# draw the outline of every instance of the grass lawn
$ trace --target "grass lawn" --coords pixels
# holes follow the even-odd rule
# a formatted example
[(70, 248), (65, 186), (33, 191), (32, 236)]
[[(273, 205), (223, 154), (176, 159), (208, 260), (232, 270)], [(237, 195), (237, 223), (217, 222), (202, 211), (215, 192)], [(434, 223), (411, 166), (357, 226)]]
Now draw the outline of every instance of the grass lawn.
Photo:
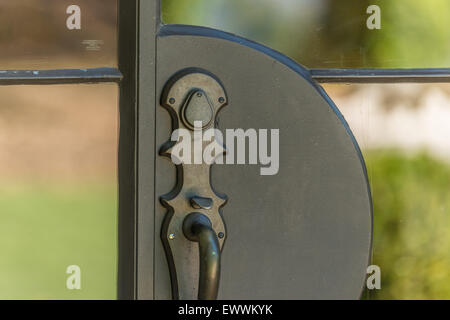
[[(112, 183), (104, 185), (85, 184), (76, 186), (55, 185), (51, 186), (37, 185), (0, 186), (0, 299), (116, 299), (117, 247), (117, 202), (116, 187)], [(78, 265), (81, 269), (81, 290), (67, 290), (66, 281), (69, 276), (65, 271), (69, 265)]]

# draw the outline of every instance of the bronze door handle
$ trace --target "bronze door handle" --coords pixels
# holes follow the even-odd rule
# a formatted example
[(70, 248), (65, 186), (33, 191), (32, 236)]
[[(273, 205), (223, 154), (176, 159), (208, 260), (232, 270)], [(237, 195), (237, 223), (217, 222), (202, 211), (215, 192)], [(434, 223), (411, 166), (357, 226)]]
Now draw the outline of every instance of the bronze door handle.
[[(206, 70), (194, 69), (185, 69), (176, 74), (167, 83), (161, 97), (161, 103), (169, 112), (173, 121), (173, 133), (179, 129), (183, 131), (185, 136), (181, 140), (172, 138), (161, 147), (160, 154), (171, 159), (176, 166), (177, 174), (177, 184), (171, 192), (161, 197), (161, 202), (168, 210), (162, 225), (161, 236), (167, 258), (172, 288), (172, 299), (190, 300), (197, 299), (203, 300), (216, 299), (218, 295), (221, 253), (226, 237), (226, 228), (220, 209), (227, 203), (227, 197), (216, 193), (211, 184), (211, 167), (217, 158), (226, 154), (226, 148), (223, 144), (221, 138), (216, 136), (217, 113), (228, 103), (227, 95), (220, 81), (213, 75)], [(193, 146), (196, 142), (196, 135), (211, 129), (213, 135), (210, 140), (201, 142), (203, 147), (211, 143), (215, 144), (215, 158), (211, 161), (192, 162), (188, 159), (182, 159), (176, 150), (185, 139)], [(204, 128), (197, 128), (192, 125), (200, 121)], [(195, 150), (182, 152), (193, 155), (195, 160)], [(199, 248), (199, 256), (197, 256), (196, 242)]]
[(211, 222), (208, 217), (200, 213), (191, 213), (184, 219), (183, 226), (183, 232), (187, 239), (194, 242), (198, 242), (199, 246), (199, 259), (200, 263), (199, 270), (198, 300), (215, 300), (217, 299), (220, 277), (220, 265), (221, 253), (218, 238), (215, 231), (213, 230)]
[(194, 242), (198, 242), (200, 257), (200, 267), (198, 293), (198, 300), (216, 300), (219, 289), (220, 273), (220, 250), (219, 241), (210, 221), (208, 217), (198, 212), (190, 213), (184, 220), (183, 225), (183, 230), (185, 237)]

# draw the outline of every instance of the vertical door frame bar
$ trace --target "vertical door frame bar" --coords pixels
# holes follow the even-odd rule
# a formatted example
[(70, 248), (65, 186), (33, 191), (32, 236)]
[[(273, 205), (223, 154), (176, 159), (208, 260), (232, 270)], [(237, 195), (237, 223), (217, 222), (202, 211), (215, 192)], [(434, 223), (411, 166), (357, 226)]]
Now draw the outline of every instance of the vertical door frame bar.
[(118, 279), (118, 298), (123, 300), (140, 299), (153, 299), (154, 295), (153, 275), (154, 269), (154, 234), (157, 230), (154, 223), (154, 213), (155, 129), (156, 95), (156, 37), (160, 24), (160, 0), (119, 0), (118, 8), (119, 20), (119, 69), (123, 75), (120, 90), (119, 187), (119, 207), (118, 240), (119, 244)]

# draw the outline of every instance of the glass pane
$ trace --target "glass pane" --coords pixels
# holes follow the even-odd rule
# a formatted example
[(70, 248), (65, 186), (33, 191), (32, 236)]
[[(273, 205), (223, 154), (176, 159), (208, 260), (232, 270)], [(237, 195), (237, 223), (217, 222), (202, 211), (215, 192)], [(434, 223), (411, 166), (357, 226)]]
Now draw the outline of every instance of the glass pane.
[[(18, 86), (0, 87), (0, 250), (1, 254), (0, 273), (0, 299), (114, 299), (116, 295), (117, 251), (117, 174), (118, 126), (117, 85), (28, 86)], [(79, 282), (82, 289), (76, 289)]]
[(192, 24), (216, 28), (237, 34), (262, 43), (284, 53), (310, 68), (417, 68), (450, 67), (450, 20), (448, 16), (450, 12), (450, 0), (435, 0), (429, 1), (415, 0), (268, 0), (163, 0), (163, 19), (165, 23)]
[(324, 86), (333, 100), (334, 99), (356, 136), (365, 156), (373, 196), (374, 212), (373, 263), (381, 268), (381, 289), (367, 291), (367, 297), (371, 299), (450, 299), (450, 206), (450, 127), (447, 122), (450, 117), (450, 84), (377, 84), (375, 85), (330, 85)]
[(92, 1), (88, 0), (0, 0), (0, 69), (45, 69), (68, 68), (111, 67), (118, 65), (116, 54), (117, 48), (117, 0)]

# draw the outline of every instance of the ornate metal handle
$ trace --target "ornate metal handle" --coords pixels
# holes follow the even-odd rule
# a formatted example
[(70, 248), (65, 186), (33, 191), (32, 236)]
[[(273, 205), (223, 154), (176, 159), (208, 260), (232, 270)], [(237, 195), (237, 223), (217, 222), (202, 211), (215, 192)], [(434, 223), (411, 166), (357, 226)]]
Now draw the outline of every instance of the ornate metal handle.
[[(221, 140), (216, 134), (215, 129), (217, 114), (228, 102), (226, 92), (219, 80), (205, 70), (193, 69), (186, 69), (177, 74), (167, 83), (161, 99), (161, 105), (167, 109), (172, 117), (174, 132), (184, 132), (183, 140), (172, 139), (162, 146), (160, 154), (173, 160), (174, 157), (181, 161), (175, 161), (177, 172), (177, 184), (171, 192), (161, 197), (161, 202), (168, 210), (162, 228), (161, 236), (168, 262), (170, 272), (172, 288), (172, 295), (174, 299), (190, 300), (197, 299), (217, 299), (220, 275), (220, 257), (226, 237), (226, 230), (224, 221), (221, 214), (221, 209), (226, 203), (226, 197), (215, 192), (211, 184), (211, 167), (215, 161), (192, 162), (188, 159), (178, 159), (176, 150), (184, 142), (188, 141), (190, 146), (200, 143), (204, 148), (213, 143), (215, 147), (215, 159), (227, 152)], [(194, 147), (191, 151), (187, 146), (182, 155), (191, 155), (190, 159), (196, 159), (196, 152)], [(201, 138), (203, 131), (211, 129), (212, 135), (208, 141)], [(202, 128), (198, 127), (199, 122)]]
[(213, 230), (211, 222), (208, 217), (200, 213), (190, 213), (185, 219), (183, 223), (183, 231), (185, 236), (191, 241), (198, 242), (199, 246), (199, 258), (200, 256), (199, 276), (198, 299), (201, 300), (216, 300), (217, 298), (220, 278), (220, 265), (221, 253), (218, 238), (215, 231)]

